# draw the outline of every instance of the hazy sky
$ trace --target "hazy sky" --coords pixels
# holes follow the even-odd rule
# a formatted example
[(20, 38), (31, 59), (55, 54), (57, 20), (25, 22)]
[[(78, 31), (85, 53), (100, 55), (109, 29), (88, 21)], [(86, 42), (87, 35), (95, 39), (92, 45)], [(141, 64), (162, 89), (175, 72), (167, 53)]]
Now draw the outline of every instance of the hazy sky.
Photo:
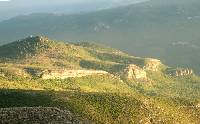
[(0, 20), (6, 19), (11, 17), (24, 14), (37, 13), (62, 13), (67, 14), (92, 11), (103, 9), (106, 8), (115, 7), (117, 6), (131, 4), (139, 2), (148, 1), (146, 0), (0, 0)]

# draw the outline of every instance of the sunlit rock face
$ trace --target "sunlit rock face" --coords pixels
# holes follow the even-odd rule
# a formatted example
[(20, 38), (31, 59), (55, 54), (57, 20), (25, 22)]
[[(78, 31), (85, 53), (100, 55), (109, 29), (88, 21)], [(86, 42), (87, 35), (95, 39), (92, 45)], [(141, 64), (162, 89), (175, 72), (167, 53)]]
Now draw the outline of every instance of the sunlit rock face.
[(183, 76), (193, 75), (193, 70), (191, 69), (176, 69), (176, 72), (175, 70), (174, 75), (178, 77)]
[(176, 77), (180, 77), (189, 76), (193, 75), (194, 73), (192, 69), (188, 69), (187, 67), (187, 69), (183, 68), (179, 68), (175, 69), (169, 69), (167, 73), (172, 76)]
[(154, 72), (159, 71), (160, 67), (161, 63), (162, 64), (160, 60), (156, 59), (154, 59), (148, 58), (145, 62), (144, 70), (145, 68), (145, 70), (154, 71)]
[(128, 78), (129, 79), (147, 79), (146, 72), (144, 70), (137, 66), (133, 64), (129, 65), (125, 70), (127, 79)]
[(74, 70), (60, 69), (60, 70), (58, 69), (56, 70), (47, 70), (43, 71), (42, 75), (41, 73), (41, 78), (44, 79), (64, 79), (72, 77), (82, 77), (92, 75), (98, 74), (96, 75), (108, 74), (108, 72), (99, 70)]
[(193, 74), (193, 70), (189, 69), (177, 69), (176, 72), (176, 76), (185, 76), (192, 75)]

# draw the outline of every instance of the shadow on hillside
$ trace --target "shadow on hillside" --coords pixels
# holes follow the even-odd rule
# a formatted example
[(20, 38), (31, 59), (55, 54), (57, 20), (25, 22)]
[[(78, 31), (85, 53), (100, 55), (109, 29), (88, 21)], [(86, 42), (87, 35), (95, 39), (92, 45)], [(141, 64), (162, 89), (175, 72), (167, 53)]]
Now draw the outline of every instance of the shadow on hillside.
[[(147, 97), (142, 97), (138, 98), (137, 96), (129, 94), (108, 93), (90, 92), (87, 93), (79, 91), (37, 91), (29, 90), (7, 89), (0, 89), (0, 108), (23, 107), (56, 107), (62, 109), (68, 110), (76, 115), (84, 119), (88, 120), (92, 114), (93, 119), (90, 121), (95, 121), (101, 123), (107, 122), (110, 123), (125, 123), (131, 122), (132, 118), (138, 122), (142, 118), (146, 118), (156, 122), (159, 118), (155, 116), (154, 110), (158, 110), (153, 107), (145, 106), (149, 105), (141, 101), (148, 102)], [(172, 99), (164, 99), (160, 98), (155, 100), (159, 100), (160, 105), (165, 108), (165, 104), (173, 105), (170, 109), (171, 112), (177, 112), (173, 110), (175, 103)], [(199, 110), (194, 110), (192, 114), (199, 114)], [(178, 100), (176, 104), (177, 105), (183, 104)], [(173, 120), (172, 118), (166, 117), (165, 118)], [(178, 110), (178, 108), (175, 109)], [(184, 104), (187, 105), (189, 104)], [(150, 119), (149, 117), (150, 114)]]
[(53, 105), (53, 101), (54, 93), (50, 91), (36, 91), (26, 90), (8, 89), (0, 89), (0, 108), (13, 107), (29, 107), (42, 106), (46, 107), (47, 106), (51, 106)]
[[(67, 105), (71, 99), (75, 100), (79, 100), (81, 99), (84, 101), (102, 102), (104, 101), (105, 102), (108, 100), (115, 102), (121, 99), (123, 99), (126, 97), (121, 95), (113, 93), (95, 93), (97, 92), (86, 93), (78, 91), (41, 91), (26, 90), (12, 89), (0, 89), (0, 108), (19, 107), (40, 107), (38, 106), (45, 107), (68, 107), (66, 108), (70, 107)], [(133, 98), (133, 101), (137, 101), (137, 100)]]

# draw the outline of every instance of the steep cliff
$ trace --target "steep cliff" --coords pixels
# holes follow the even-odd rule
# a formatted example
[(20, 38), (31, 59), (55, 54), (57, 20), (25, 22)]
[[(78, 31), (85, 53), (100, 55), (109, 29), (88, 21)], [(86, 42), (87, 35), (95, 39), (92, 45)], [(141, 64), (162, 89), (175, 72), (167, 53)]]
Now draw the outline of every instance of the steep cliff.
[(145, 61), (144, 69), (147, 70), (154, 71), (155, 72), (160, 70), (160, 66), (162, 65), (161, 61), (157, 59), (147, 58)]
[(183, 68), (179, 68), (175, 69), (172, 69), (167, 72), (172, 76), (180, 77), (185, 76), (189, 76), (194, 74), (192, 69), (188, 69), (187, 67), (187, 69)]
[(130, 64), (125, 70), (125, 74), (128, 79), (137, 79), (135, 80), (143, 79), (147, 79), (147, 76), (145, 71), (139, 67), (133, 64)]
[(57, 69), (55, 70), (46, 70), (42, 72), (41, 77), (43, 79), (65, 79), (71, 77), (82, 77), (91, 75), (95, 75), (95, 74), (97, 75), (108, 74), (108, 72), (99, 70), (71, 70), (61, 69)]

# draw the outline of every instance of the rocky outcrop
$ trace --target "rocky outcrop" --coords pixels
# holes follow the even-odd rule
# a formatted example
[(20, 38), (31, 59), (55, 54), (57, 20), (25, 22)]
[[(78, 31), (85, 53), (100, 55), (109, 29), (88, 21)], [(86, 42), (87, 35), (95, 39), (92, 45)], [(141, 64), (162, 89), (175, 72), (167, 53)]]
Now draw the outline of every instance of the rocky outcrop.
[(176, 76), (185, 76), (192, 75), (193, 74), (193, 70), (191, 69), (180, 69), (176, 70)]
[(159, 71), (160, 67), (161, 63), (162, 64), (160, 60), (156, 59), (153, 59), (149, 58), (145, 60), (144, 70), (145, 68), (145, 70), (154, 71), (154, 72)]
[(176, 69), (170, 73), (172, 74), (170, 75), (178, 77), (185, 76), (193, 75), (193, 70), (191, 69)]
[(108, 74), (108, 72), (99, 70), (74, 70), (60, 69), (61, 70), (57, 69), (55, 70), (46, 70), (42, 72), (41, 77), (43, 79), (64, 79), (72, 77), (82, 77), (92, 75), (98, 74), (96, 75)]
[(49, 107), (32, 107), (28, 108), (22, 107), (24, 108), (0, 108), (0, 123), (3, 124), (33, 124), (31, 123), (38, 124), (83, 124), (83, 123), (77, 120), (70, 111), (66, 110), (61, 110), (57, 108)]
[(13, 67), (9, 67), (11, 68), (0, 68), (0, 75), (3, 76), (9, 76), (7, 75), (11, 76), (24, 77), (25, 78), (30, 76), (26, 73), (27, 72), (22, 69)]
[(133, 64), (129, 65), (125, 70), (126, 76), (128, 79), (137, 79), (135, 80), (142, 79), (147, 79), (146, 72), (144, 70), (137, 66)]
[(176, 77), (181, 77), (193, 75), (194, 73), (192, 69), (184, 68), (179, 68), (175, 69), (171, 68), (168, 68), (166, 71), (168, 75), (170, 75)]

